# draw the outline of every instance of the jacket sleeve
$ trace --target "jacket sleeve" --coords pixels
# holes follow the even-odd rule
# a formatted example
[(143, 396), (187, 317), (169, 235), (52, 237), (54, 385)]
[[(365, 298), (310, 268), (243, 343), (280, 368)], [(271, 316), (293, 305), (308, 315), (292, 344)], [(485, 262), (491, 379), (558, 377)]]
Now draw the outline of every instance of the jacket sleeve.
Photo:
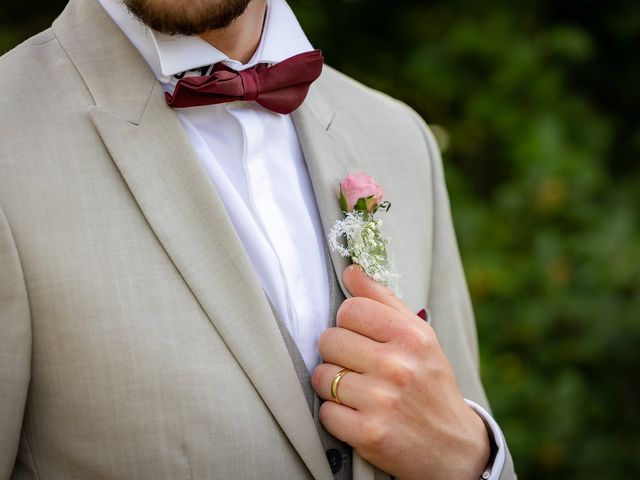
[(493, 458), (493, 463), (487, 468), (491, 479), (512, 480), (516, 478), (512, 460), (502, 433), (496, 423), (490, 417), (490, 409), (480, 377), (478, 344), (475, 320), (460, 256), (452, 219), (440, 152), (432, 133), (423, 121), (416, 113), (412, 112), (424, 134), (431, 163), (433, 204), (433, 244), (431, 274), (428, 301), (433, 327), (443, 348), (451, 363), (464, 396), (472, 404), (483, 408), (474, 409), (481, 417), (487, 426), (488, 434), (493, 440), (493, 449), (496, 453)]
[(31, 360), (31, 325), (28, 301), (24, 278), (18, 252), (4, 212), (0, 209), (0, 480), (9, 479), (13, 470), (21, 434), (23, 418), (30, 378)]

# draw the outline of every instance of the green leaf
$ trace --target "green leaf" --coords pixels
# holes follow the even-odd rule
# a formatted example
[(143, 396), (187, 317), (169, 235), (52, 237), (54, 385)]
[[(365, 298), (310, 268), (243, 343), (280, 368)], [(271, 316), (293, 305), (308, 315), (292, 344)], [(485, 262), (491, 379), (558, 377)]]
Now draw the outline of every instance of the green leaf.
[(347, 200), (344, 194), (340, 188), (340, 193), (339, 198), (340, 206), (343, 212), (347, 212), (349, 211), (348, 204)]
[(367, 199), (365, 198), (359, 198), (354, 206), (354, 210), (358, 211), (367, 212), (368, 210)]

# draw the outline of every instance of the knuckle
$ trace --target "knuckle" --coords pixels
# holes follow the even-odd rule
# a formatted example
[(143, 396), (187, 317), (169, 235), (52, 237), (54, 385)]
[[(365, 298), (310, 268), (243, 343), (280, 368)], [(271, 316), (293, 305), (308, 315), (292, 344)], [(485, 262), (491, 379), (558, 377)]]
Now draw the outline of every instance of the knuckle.
[(412, 369), (406, 366), (405, 367), (399, 368), (396, 372), (394, 379), (395, 383), (398, 387), (403, 389), (410, 385), (412, 385), (416, 376)]
[(323, 402), (320, 407), (319, 410), (319, 414), (318, 412), (320, 422), (326, 427), (328, 426), (328, 422), (330, 421), (331, 417), (332, 402)]
[(388, 441), (389, 435), (388, 428), (381, 422), (374, 419), (365, 420), (363, 427), (363, 437), (366, 447), (372, 451), (383, 451)]
[(318, 339), (318, 346), (321, 352), (324, 350), (334, 342), (336, 331), (336, 327), (330, 327), (321, 333)]
[(338, 325), (345, 319), (349, 317), (350, 313), (356, 302), (356, 297), (352, 297), (344, 300), (341, 304), (337, 312), (336, 316), (336, 320)]
[(415, 373), (410, 363), (400, 356), (389, 356), (384, 363), (383, 371), (386, 377), (394, 384), (399, 387), (404, 387), (411, 384), (415, 378)]
[(329, 402), (323, 402), (320, 406), (319, 410), (319, 414), (322, 419), (323, 415), (325, 418), (327, 414), (328, 414), (331, 407), (331, 403)]
[(410, 338), (410, 342), (413, 347), (417, 352), (422, 354), (432, 352), (437, 345), (437, 341), (434, 332), (430, 329), (424, 328), (420, 328), (417, 332), (413, 332)]
[(316, 367), (312, 373), (311, 378), (311, 383), (314, 390), (318, 391), (321, 386), (322, 386), (323, 382), (323, 380), (325, 376), (323, 372), (322, 365)]
[(344, 321), (353, 317), (357, 311), (363, 308), (367, 302), (367, 299), (363, 297), (351, 297), (344, 300), (340, 306), (337, 312), (336, 317), (336, 323), (339, 327)]
[(387, 389), (378, 388), (371, 392), (371, 399), (373, 404), (376, 405), (379, 410), (387, 412), (395, 411), (399, 409), (400, 403), (402, 398), (396, 389), (391, 390)]

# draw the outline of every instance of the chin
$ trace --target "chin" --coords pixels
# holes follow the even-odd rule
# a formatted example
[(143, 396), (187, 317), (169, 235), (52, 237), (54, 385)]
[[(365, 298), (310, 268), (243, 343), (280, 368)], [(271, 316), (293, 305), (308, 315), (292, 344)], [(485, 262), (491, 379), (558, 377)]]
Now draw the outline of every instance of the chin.
[(230, 25), (233, 21), (244, 13), (251, 0), (199, 0), (195, 1), (173, 0), (123, 0), (130, 12), (151, 28), (160, 32), (172, 35), (198, 35), (208, 31), (221, 29)]

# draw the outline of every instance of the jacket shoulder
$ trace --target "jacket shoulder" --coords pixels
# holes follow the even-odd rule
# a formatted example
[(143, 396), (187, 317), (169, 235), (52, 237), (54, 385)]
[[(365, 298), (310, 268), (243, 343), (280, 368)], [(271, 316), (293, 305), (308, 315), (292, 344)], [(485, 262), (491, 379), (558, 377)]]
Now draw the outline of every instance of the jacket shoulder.
[(363, 84), (329, 66), (325, 66), (317, 86), (323, 97), (336, 113), (335, 122), (351, 136), (351, 141), (356, 144), (360, 142), (364, 145), (389, 145), (398, 152), (410, 150), (419, 151), (424, 154), (435, 147), (435, 141), (431, 131), (421, 116), (409, 106), (403, 102)]
[(5, 53), (0, 58), (0, 71), (3, 71), (10, 67), (16, 62), (20, 63), (29, 60), (32, 55), (40, 48), (52, 42), (56, 42), (56, 37), (51, 28), (49, 28), (29, 38)]
[(65, 52), (51, 28), (40, 33), (28, 39), (0, 57), (0, 89), (4, 94), (0, 102), (3, 108), (7, 108), (7, 102), (16, 105), (25, 97), (29, 97), (42, 90), (47, 91), (52, 91), (52, 81), (63, 71), (67, 71), (70, 63)]
[(329, 66), (325, 66), (323, 73), (318, 82), (324, 96), (334, 105), (338, 105), (341, 111), (366, 111), (368, 115), (395, 115), (415, 117), (417, 113), (404, 103), (384, 93), (367, 86), (337, 70)]
[(423, 143), (426, 137), (430, 137), (431, 133), (421, 116), (406, 104), (384, 93), (367, 86), (329, 66), (325, 66), (323, 73), (318, 81), (318, 87), (321, 91), (323, 96), (339, 115), (342, 123), (349, 124), (359, 131), (372, 133), (376, 132), (385, 137), (392, 135), (399, 131), (404, 132)]

